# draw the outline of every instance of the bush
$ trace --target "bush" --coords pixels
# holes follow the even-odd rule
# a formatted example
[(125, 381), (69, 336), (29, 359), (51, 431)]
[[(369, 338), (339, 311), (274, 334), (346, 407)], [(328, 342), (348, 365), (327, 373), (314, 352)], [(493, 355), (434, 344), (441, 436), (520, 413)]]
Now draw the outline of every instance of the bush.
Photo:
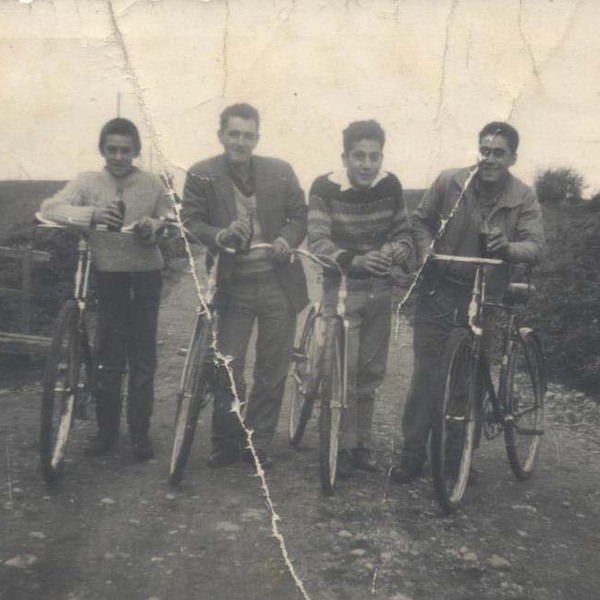
[(565, 202), (577, 202), (581, 200), (584, 184), (584, 180), (582, 176), (572, 169), (568, 168), (559, 168), (538, 171), (535, 181), (535, 188), (539, 199), (542, 204), (558, 205)]
[(600, 262), (600, 213), (581, 209), (576, 206), (555, 206), (545, 205), (544, 210), (544, 220), (548, 249), (547, 255), (536, 276), (537, 295), (528, 307), (529, 314), (528, 319), (542, 334), (548, 366), (548, 373), (551, 380), (559, 380), (598, 395), (600, 388), (600, 314), (598, 310), (598, 303), (600, 296), (600, 272), (597, 267)]

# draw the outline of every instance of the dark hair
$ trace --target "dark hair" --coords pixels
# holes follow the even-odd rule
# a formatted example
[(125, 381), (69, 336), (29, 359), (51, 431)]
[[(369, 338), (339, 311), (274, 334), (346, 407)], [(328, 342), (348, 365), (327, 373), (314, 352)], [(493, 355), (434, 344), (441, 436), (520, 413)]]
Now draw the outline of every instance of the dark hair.
[(258, 110), (249, 104), (243, 103), (239, 103), (226, 107), (220, 115), (220, 131), (224, 131), (227, 126), (229, 118), (233, 117), (237, 117), (248, 120), (255, 120), (258, 129), (260, 125), (260, 119)]
[(481, 142), (482, 138), (489, 135), (493, 136), (498, 135), (503, 136), (507, 141), (509, 148), (513, 154), (516, 152), (519, 145), (519, 135), (516, 129), (507, 123), (494, 121), (489, 123), (483, 127), (479, 134), (479, 142)]
[(369, 140), (374, 140), (380, 143), (382, 150), (385, 143), (385, 132), (378, 122), (374, 120), (368, 120), (364, 121), (356, 121), (349, 124), (343, 132), (343, 143), (344, 151), (347, 155), (351, 150), (354, 144), (364, 139)]
[(140, 154), (141, 150), (141, 142), (138, 129), (134, 123), (127, 119), (118, 117), (107, 122), (102, 128), (100, 133), (98, 146), (101, 154), (103, 151), (107, 135), (123, 135), (131, 138), (136, 156)]

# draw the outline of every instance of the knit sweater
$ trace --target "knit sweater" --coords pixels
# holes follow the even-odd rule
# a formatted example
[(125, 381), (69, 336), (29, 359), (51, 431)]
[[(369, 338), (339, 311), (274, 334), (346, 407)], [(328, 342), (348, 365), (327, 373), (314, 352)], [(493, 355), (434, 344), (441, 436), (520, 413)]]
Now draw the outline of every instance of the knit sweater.
[(107, 271), (148, 271), (163, 268), (163, 259), (157, 244), (144, 244), (132, 233), (116, 233), (93, 228), (92, 217), (95, 209), (105, 207), (117, 199), (119, 192), (125, 204), (124, 227), (130, 226), (144, 217), (148, 217), (159, 220), (171, 213), (172, 203), (159, 176), (134, 168), (128, 176), (116, 179), (105, 169), (100, 172), (85, 172), (80, 174), (54, 196), (44, 201), (41, 206), (41, 214), (43, 218), (65, 225), (86, 229), (91, 229), (89, 237), (93, 261), (98, 270)]
[[(386, 243), (392, 246), (404, 244), (412, 250), (412, 241), (409, 222), (403, 199), (401, 184), (395, 175), (387, 173), (375, 180), (374, 185), (367, 189), (356, 189), (344, 183), (344, 176), (331, 173), (317, 178), (311, 187), (309, 201), (308, 234), (308, 244), (312, 253), (333, 256), (343, 268), (349, 267), (355, 255), (361, 255), (373, 250), (379, 250)], [(351, 277), (361, 275), (351, 268), (347, 274)]]

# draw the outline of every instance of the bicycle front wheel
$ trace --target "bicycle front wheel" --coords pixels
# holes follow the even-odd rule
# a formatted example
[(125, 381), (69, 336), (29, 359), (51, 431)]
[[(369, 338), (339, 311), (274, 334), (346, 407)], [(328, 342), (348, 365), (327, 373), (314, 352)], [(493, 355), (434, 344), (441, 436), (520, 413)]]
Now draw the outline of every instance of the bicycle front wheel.
[(197, 319), (189, 346), (177, 400), (177, 410), (175, 419), (174, 436), (170, 465), (169, 483), (174, 486), (180, 484), (192, 446), (199, 414), (201, 409), (212, 399), (211, 374), (215, 372), (210, 360), (210, 325), (204, 315), (200, 314)]
[(448, 513), (457, 509), (460, 505), (467, 485), (473, 449), (476, 425), (475, 417), (477, 389), (476, 366), (472, 352), (472, 338), (465, 329), (455, 329), (450, 335), (445, 348), (440, 369), (441, 378), (438, 399), (434, 412), (431, 439), (431, 455), (434, 490), (436, 499), (441, 508)]
[(312, 414), (316, 392), (317, 370), (316, 346), (317, 342), (316, 335), (317, 320), (316, 311), (313, 306), (306, 319), (298, 348), (294, 348), (292, 359), (291, 386), (291, 402), (289, 420), (289, 440), (291, 445), (298, 446), (302, 439), (307, 424)]
[(42, 474), (47, 483), (52, 484), (57, 480), (61, 472), (68, 440), (73, 420), (80, 373), (80, 363), (81, 337), (78, 324), (80, 311), (75, 300), (68, 300), (62, 308), (53, 334), (44, 372), (41, 414), (40, 441), (41, 464)]
[(321, 487), (325, 496), (333, 495), (335, 485), (339, 438), (343, 406), (343, 338), (344, 332), (342, 323), (338, 317), (329, 317), (327, 321), (325, 333), (322, 367), (321, 391), (320, 432), (320, 471)]
[(508, 364), (508, 381), (506, 395), (505, 441), (509, 463), (518, 480), (527, 480), (533, 472), (543, 433), (543, 398), (545, 391), (545, 382), (542, 352), (538, 339), (531, 330), (521, 330), (514, 342)]

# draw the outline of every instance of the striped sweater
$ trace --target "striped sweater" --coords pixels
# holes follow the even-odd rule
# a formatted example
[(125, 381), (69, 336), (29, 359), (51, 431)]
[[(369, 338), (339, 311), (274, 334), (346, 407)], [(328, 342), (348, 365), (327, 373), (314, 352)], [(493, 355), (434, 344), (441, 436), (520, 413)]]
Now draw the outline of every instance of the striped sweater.
[[(44, 201), (41, 206), (41, 214), (43, 218), (65, 225), (80, 228), (91, 228), (93, 211), (98, 207), (104, 207), (117, 199), (119, 190), (125, 205), (124, 226), (131, 225), (145, 216), (160, 220), (172, 212), (172, 203), (161, 180), (156, 175), (134, 168), (127, 177), (116, 179), (105, 169), (100, 172), (85, 172), (80, 174), (54, 196)], [(144, 244), (133, 234), (118, 233), (98, 230), (92, 230), (89, 236), (93, 260), (97, 269), (104, 271), (148, 271), (163, 268), (163, 259), (157, 244)]]
[[(361, 255), (373, 250), (379, 250), (386, 243), (392, 246), (404, 244), (412, 250), (412, 241), (408, 217), (402, 195), (402, 187), (396, 176), (390, 173), (384, 173), (374, 181), (374, 185), (368, 189), (355, 189), (344, 182), (344, 177), (331, 173), (317, 178), (311, 187), (309, 199), (308, 242), (311, 253), (333, 256), (343, 268), (348, 268), (355, 255)], [(350, 270), (349, 277), (359, 275)]]

